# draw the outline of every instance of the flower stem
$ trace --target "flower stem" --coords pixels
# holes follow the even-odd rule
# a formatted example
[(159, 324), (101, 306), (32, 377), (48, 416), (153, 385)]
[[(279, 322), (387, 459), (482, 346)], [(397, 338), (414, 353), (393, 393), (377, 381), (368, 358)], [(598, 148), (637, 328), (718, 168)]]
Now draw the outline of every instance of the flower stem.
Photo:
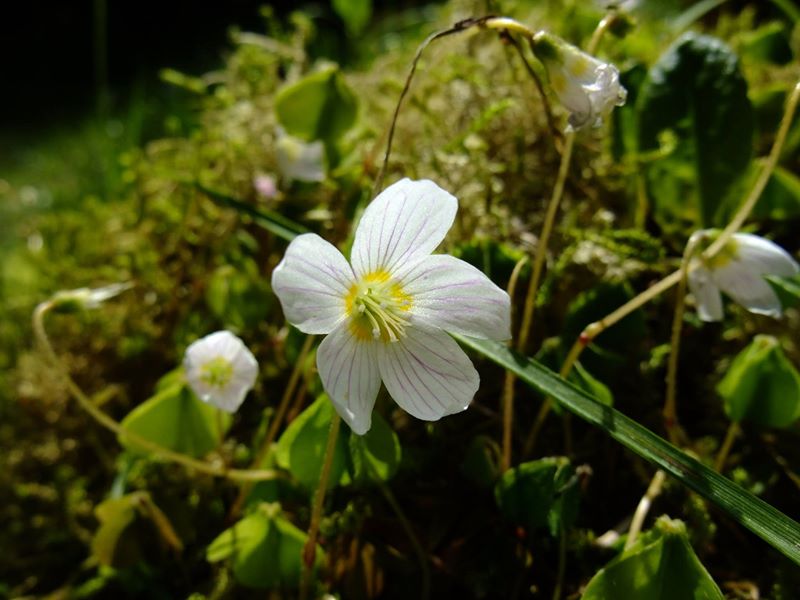
[(555, 585), (552, 597), (553, 600), (560, 600), (562, 593), (564, 579), (566, 568), (566, 540), (567, 542), (566, 530), (562, 524), (559, 528), (559, 541), (558, 560), (556, 584)]
[(314, 562), (315, 564), (317, 540), (324, 502), (333, 461), (335, 447), (340, 427), (341, 419), (338, 414), (334, 414), (329, 430), (318, 487), (314, 495), (308, 538), (304, 547), (302, 559), (303, 565), (300, 589), (300, 600), (305, 600), (308, 596), (312, 582)]
[(732, 421), (728, 428), (722, 445), (719, 450), (714, 463), (714, 467), (716, 471), (721, 473), (724, 469), (731, 449), (736, 438), (741, 431), (738, 422)]
[(48, 359), (64, 382), (70, 395), (78, 402), (79, 406), (101, 425), (114, 433), (120, 438), (126, 439), (153, 454), (158, 458), (180, 464), (189, 470), (237, 481), (259, 481), (272, 480), (282, 476), (279, 472), (272, 470), (251, 470), (229, 469), (225, 466), (217, 466), (193, 458), (160, 445), (125, 429), (116, 421), (97, 407), (70, 376), (68, 370), (53, 348), (46, 331), (44, 319), (47, 314), (54, 306), (53, 301), (46, 301), (39, 304), (33, 312), (32, 325), (36, 339)]
[(676, 301), (671, 333), (670, 350), (666, 381), (666, 395), (663, 413), (664, 424), (669, 439), (673, 444), (678, 445), (680, 427), (678, 423), (676, 405), (677, 375), (682, 326), (685, 307), (685, 299), (689, 266), (700, 239), (700, 236), (692, 236), (686, 246), (679, 271), (680, 277), (678, 284)]
[[(297, 357), (282, 397), (260, 448), (251, 464), (251, 469), (257, 469), (262, 465), (270, 450), (286, 414), (290, 402), (304, 368), (307, 355), (311, 348), (314, 339), (314, 335), (307, 335)], [(234, 521), (240, 512), (253, 486), (252, 483), (246, 483), (241, 489), (228, 514), (228, 521)]]
[(546, 257), (549, 240), (563, 193), (569, 170), (575, 139), (575, 133), (571, 131), (566, 134), (563, 153), (562, 152), (557, 178), (548, 206), (541, 232), (538, 241), (533, 261), (532, 274), (526, 296), (518, 340), (517, 349), (521, 352), (525, 351), (531, 334), (536, 298)]
[[(514, 374), (510, 371), (506, 369), (504, 382), (502, 410), (503, 412), (503, 429), (501, 463), (501, 471), (504, 472), (510, 468), (511, 464), (511, 447), (513, 423), (514, 405), (514, 385), (516, 378)], [(520, 272), (529, 259), (525, 256), (516, 263), (509, 280), (507, 291), (508, 295), (512, 300), (512, 305)]]
[(658, 470), (651, 481), (645, 494), (641, 499), (634, 514), (628, 533), (625, 545), (625, 550), (631, 548), (634, 544), (641, 530), (646, 517), (651, 507), (654, 500), (661, 492), (665, 478), (665, 474), (663, 470)]

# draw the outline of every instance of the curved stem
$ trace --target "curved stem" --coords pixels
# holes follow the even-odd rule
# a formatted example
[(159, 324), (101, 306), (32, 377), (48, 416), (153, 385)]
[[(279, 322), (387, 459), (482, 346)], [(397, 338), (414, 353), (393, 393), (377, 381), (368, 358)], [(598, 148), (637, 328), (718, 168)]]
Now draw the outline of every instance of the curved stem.
[[(314, 335), (307, 335), (301, 348), (281, 399), (260, 448), (251, 464), (251, 469), (259, 468), (263, 463), (270, 450), (282, 423), (306, 362), (306, 357), (311, 348), (314, 339)], [(235, 520), (242, 508), (252, 488), (252, 484), (245, 484), (241, 489), (228, 514), (229, 521)]]
[(311, 517), (307, 540), (303, 550), (303, 567), (300, 590), (300, 600), (305, 600), (308, 596), (312, 582), (313, 571), (316, 555), (316, 548), (320, 522), (334, 455), (335, 446), (338, 436), (341, 420), (338, 414), (334, 414), (329, 430), (318, 487), (314, 495)]
[(250, 470), (228, 469), (224, 466), (217, 466), (193, 458), (160, 445), (125, 429), (116, 421), (97, 407), (70, 376), (66, 367), (56, 353), (48, 337), (44, 322), (45, 315), (54, 307), (53, 301), (45, 301), (37, 306), (33, 313), (32, 322), (35, 337), (47, 357), (63, 380), (71, 396), (78, 402), (79, 406), (101, 425), (117, 435), (150, 452), (161, 459), (177, 463), (190, 470), (237, 481), (260, 481), (276, 479), (282, 476), (279, 472), (272, 470)]
[(770, 153), (764, 166), (748, 196), (737, 212), (719, 236), (708, 248), (704, 254), (704, 258), (712, 258), (742, 226), (749, 215), (767, 184), (777, 164), (790, 127), (800, 99), (800, 81), (794, 87), (788, 99), (781, 123)]
[(732, 421), (727, 430), (726, 435), (714, 462), (714, 467), (716, 471), (721, 473), (724, 469), (731, 449), (736, 438), (741, 431), (738, 423)]
[(629, 530), (625, 545), (626, 550), (633, 546), (641, 530), (646, 517), (651, 507), (654, 500), (661, 492), (665, 478), (665, 471), (658, 470), (655, 474), (645, 494), (641, 499), (634, 514)]
[(679, 426), (677, 417), (676, 402), (677, 375), (681, 336), (685, 304), (685, 299), (689, 266), (701, 236), (692, 236), (686, 246), (684, 252), (679, 273), (680, 277), (678, 284), (676, 301), (671, 333), (670, 348), (666, 382), (666, 396), (663, 411), (663, 418), (668, 437), (673, 444), (678, 445), (679, 441)]

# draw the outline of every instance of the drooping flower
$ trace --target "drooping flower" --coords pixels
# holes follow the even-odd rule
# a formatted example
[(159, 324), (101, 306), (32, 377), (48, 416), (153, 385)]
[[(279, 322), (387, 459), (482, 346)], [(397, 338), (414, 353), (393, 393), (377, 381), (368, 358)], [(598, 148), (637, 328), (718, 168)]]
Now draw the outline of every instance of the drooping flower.
[(282, 128), (278, 128), (275, 151), (279, 170), (284, 178), (288, 180), (294, 180), (306, 182), (319, 182), (324, 181), (326, 173), (325, 168), (325, 149), (322, 141), (306, 142), (285, 132)]
[(602, 124), (603, 118), (609, 115), (615, 106), (624, 106), (628, 91), (619, 83), (619, 72), (615, 66), (601, 61), (559, 38), (545, 31), (539, 31), (534, 36), (532, 46), (534, 53), (544, 66), (547, 72), (549, 82), (561, 102), (571, 113), (568, 119), (568, 130), (576, 130), (589, 125), (597, 127)]
[[(724, 293), (751, 312), (778, 318), (782, 312), (781, 302), (773, 289), (765, 279), (766, 275), (790, 276), (800, 272), (800, 266), (786, 251), (769, 240), (752, 234), (736, 233), (726, 245), (710, 260), (704, 260), (689, 272), (688, 285), (696, 303), (699, 317), (704, 321), (718, 321), (723, 319), (723, 310), (720, 292)], [(708, 246), (720, 232), (715, 230), (704, 230), (693, 233), (690, 243), (699, 243), (698, 250)]]
[(123, 283), (116, 283), (97, 288), (81, 288), (70, 290), (63, 290), (55, 293), (52, 300), (55, 309), (59, 310), (82, 309), (96, 309), (104, 302), (133, 287), (132, 282), (125, 282)]
[(285, 256), (272, 274), (272, 284), (288, 321), (306, 334), (327, 334), (317, 350), (317, 365), (324, 387), (339, 414), (357, 435), (367, 433), (371, 424), (371, 414), (382, 380), (392, 398), (407, 412), (420, 419), (431, 421), (466, 409), (479, 386), (479, 377), (469, 358), (446, 331), (482, 338), (501, 340), (510, 339), (510, 301), (508, 295), (474, 266), (448, 255), (431, 255), (452, 225), (457, 209), (457, 199), (430, 181), (401, 180), (383, 191), (366, 209), (356, 229), (349, 263), (335, 247), (315, 234), (302, 234), (291, 243)]
[(253, 387), (258, 371), (257, 361), (242, 340), (226, 329), (208, 335), (190, 344), (185, 353), (184, 366), (187, 382), (194, 393), (203, 401), (209, 403), (226, 412), (233, 413), (239, 408), (248, 392)]

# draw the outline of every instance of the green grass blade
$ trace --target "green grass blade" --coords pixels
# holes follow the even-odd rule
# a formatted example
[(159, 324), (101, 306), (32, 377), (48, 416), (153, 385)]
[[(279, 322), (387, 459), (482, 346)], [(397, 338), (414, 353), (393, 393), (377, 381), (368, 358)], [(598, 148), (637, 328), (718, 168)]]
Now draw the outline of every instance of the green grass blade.
[(307, 233), (307, 229), (276, 212), (255, 207), (250, 204), (219, 191), (204, 186), (198, 183), (193, 183), (196, 189), (218, 204), (231, 208), (242, 214), (246, 214), (256, 223), (280, 238), (290, 241), (300, 234)]
[(800, 564), (800, 525), (778, 510), (684, 453), (668, 442), (611, 407), (601, 404), (545, 367), (529, 358), (519, 355), (500, 343), (453, 335), (461, 344), (474, 350), (512, 372), (535, 389), (557, 400), (563, 407), (584, 420), (599, 427), (620, 443), (657, 466), (728, 513), (731, 517), (767, 542), (796, 563)]

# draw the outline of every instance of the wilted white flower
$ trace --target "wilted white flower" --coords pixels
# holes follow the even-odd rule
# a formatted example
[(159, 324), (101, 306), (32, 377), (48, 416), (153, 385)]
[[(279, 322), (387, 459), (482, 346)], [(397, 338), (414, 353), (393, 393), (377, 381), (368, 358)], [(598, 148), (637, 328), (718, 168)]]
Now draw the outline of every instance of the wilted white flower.
[(283, 129), (279, 127), (276, 142), (276, 156), (279, 169), (285, 179), (309, 182), (319, 182), (324, 181), (326, 172), (325, 167), (325, 150), (322, 141), (307, 142), (287, 134)]
[[(800, 272), (800, 266), (786, 251), (767, 239), (751, 234), (737, 233), (715, 256), (690, 270), (688, 277), (689, 288), (695, 299), (699, 318), (704, 321), (719, 321), (724, 317), (720, 291), (724, 293), (751, 312), (779, 318), (782, 311), (781, 302), (773, 289), (765, 279), (766, 275), (790, 276)], [(699, 243), (699, 248), (707, 247), (720, 232), (715, 230), (703, 230), (694, 233), (689, 243)]]
[(388, 188), (368, 205), (356, 229), (350, 262), (332, 245), (313, 233), (301, 235), (290, 244), (285, 256), (272, 274), (272, 286), (279, 299), (288, 321), (307, 334), (328, 334), (317, 349), (317, 365), (324, 387), (340, 415), (357, 435), (367, 433), (371, 424), (371, 414), (382, 380), (393, 399), (407, 412), (420, 419), (431, 421), (466, 409), (479, 386), (479, 376), (468, 357), (446, 331), (477, 337), (501, 340), (510, 339), (510, 301), (508, 295), (474, 267), (452, 256), (429, 254), (440, 244), (453, 222), (457, 209), (457, 199), (430, 181), (401, 180)]
[(194, 342), (187, 348), (184, 358), (184, 367), (188, 384), (194, 393), (203, 401), (209, 403), (226, 412), (233, 413), (239, 408), (248, 392), (253, 387), (258, 371), (257, 361), (239, 337), (224, 329), (208, 335)]
[(72, 290), (65, 290), (57, 292), (53, 297), (54, 308), (59, 309), (81, 308), (84, 309), (95, 309), (99, 307), (101, 303), (131, 288), (133, 284), (129, 282), (117, 283), (97, 288), (80, 288)]
[(568, 129), (579, 129), (587, 125), (599, 126), (615, 107), (624, 105), (627, 95), (627, 90), (619, 84), (619, 72), (615, 66), (601, 61), (559, 38), (544, 31), (535, 33), (532, 46), (535, 54), (545, 67), (550, 84), (561, 102), (571, 113), (568, 119)]

